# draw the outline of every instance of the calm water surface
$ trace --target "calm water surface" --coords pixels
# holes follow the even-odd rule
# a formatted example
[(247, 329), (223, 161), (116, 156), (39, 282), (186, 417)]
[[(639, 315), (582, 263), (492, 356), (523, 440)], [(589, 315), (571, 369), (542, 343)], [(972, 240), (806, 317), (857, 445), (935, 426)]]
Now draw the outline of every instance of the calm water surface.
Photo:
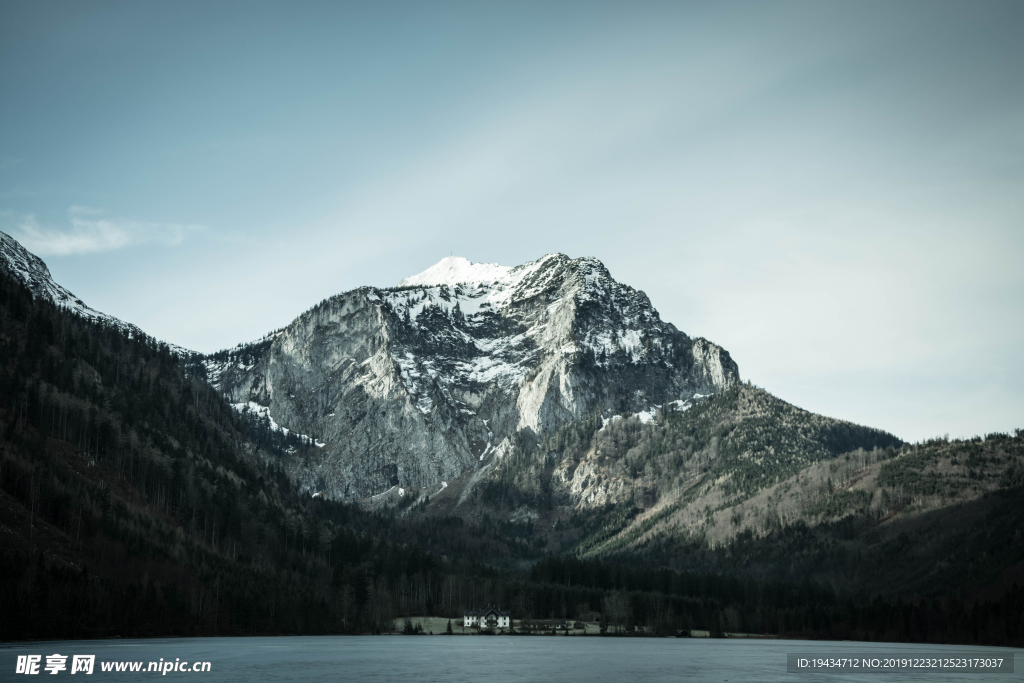
[[(286, 637), (63, 641), (0, 644), (0, 680), (41, 680), (15, 674), (17, 655), (33, 654), (48, 655), (96, 654), (95, 674), (84, 680), (152, 681), (156, 678), (255, 683), (266, 681), (405, 681), (424, 683), (482, 680), (504, 682), (576, 681), (592, 683), (627, 681), (677, 681), (749, 683), (840, 681), (844, 683), (895, 681), (1024, 681), (1024, 658), (1017, 656), (1015, 674), (886, 674), (840, 673), (829, 675), (787, 673), (787, 652), (833, 656), (858, 654), (994, 653), (1004, 656), (1016, 652), (1012, 649), (953, 646), (770, 640), (644, 639), (581, 637), (524, 637), (365, 636), (359, 637)], [(212, 672), (122, 673), (100, 671), (101, 661), (155, 661), (160, 660), (211, 661)], [(70, 676), (71, 657), (66, 670), (55, 675)], [(40, 674), (54, 680), (41, 666)]]

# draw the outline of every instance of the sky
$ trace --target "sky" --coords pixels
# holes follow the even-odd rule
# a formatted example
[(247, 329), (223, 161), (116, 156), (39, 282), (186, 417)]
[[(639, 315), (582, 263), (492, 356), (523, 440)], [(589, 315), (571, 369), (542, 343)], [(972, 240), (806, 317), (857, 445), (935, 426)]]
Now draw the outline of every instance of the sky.
[(261, 337), (326, 297), (361, 285), (390, 286), (451, 254), (513, 266), (553, 252), (600, 258), (615, 278), (647, 293), (665, 321), (728, 349), (746, 379), (807, 410), (885, 429), (907, 440), (971, 436), (1024, 427), (1024, 2), (1008, 2), (406, 2), (5, 2), (0, 5), (0, 227), (46, 261), (55, 279), (92, 306), (184, 347), (209, 352)]

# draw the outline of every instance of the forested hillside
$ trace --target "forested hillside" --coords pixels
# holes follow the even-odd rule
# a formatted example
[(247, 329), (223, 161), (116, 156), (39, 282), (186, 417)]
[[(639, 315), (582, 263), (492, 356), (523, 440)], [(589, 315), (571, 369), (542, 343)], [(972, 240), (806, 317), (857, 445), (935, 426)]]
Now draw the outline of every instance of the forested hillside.
[(232, 410), (206, 382), (184, 373), (182, 360), (151, 338), (128, 338), (116, 328), (83, 320), (36, 299), (18, 283), (0, 274), (0, 585), (0, 639), (125, 635), (326, 632), (362, 632), (376, 630), (412, 605), (421, 610), (431, 599), (424, 587), (450, 576), (448, 611), (476, 600), (475, 587), (497, 571), (460, 558), (486, 557), (493, 566), (516, 561), (529, 551), (490, 532), (469, 530), (461, 520), (432, 520), (430, 524), (362, 513), (358, 508), (300, 495), (281, 472), (282, 461), (303, 457), (306, 446)]
[[(156, 341), (60, 311), (0, 274), (0, 640), (132, 636), (379, 632), (401, 615), (430, 614), (457, 618), (463, 610), (489, 603), (509, 607), (516, 618), (585, 618), (601, 620), (608, 634), (683, 635), (696, 628), (718, 635), (733, 631), (821, 638), (848, 637), (1002, 644), (1021, 643), (1022, 590), (1012, 587), (979, 599), (934, 591), (926, 600), (879, 599), (855, 585), (838, 585), (812, 564), (839, 556), (828, 526), (811, 533), (786, 526), (791, 544), (741, 533), (735, 544), (712, 549), (680, 535), (682, 545), (618, 551), (614, 562), (545, 556), (541, 550), (550, 540), (541, 529), (484, 514), (476, 520), (431, 513), (429, 499), (410, 496), (380, 514), (299, 492), (282, 473), (290, 458), (304, 458), (311, 447), (231, 408), (184, 360)], [(540, 445), (583, 456), (595, 443), (607, 455), (623, 447), (630, 478), (671, 469), (657, 461), (668, 453), (642, 434), (690, 445), (688, 460), (696, 474), (715, 471), (691, 425), (666, 421), (637, 429), (635, 418), (602, 425), (597, 419), (565, 429)], [(1004, 463), (985, 450), (964, 457), (970, 482), (989, 481)], [(789, 549), (798, 549), (815, 581), (770, 571), (752, 571), (744, 556), (775, 570), (787, 563)], [(996, 535), (1015, 523), (1015, 507), (995, 504), (976, 514), (996, 514), (991, 543), (979, 549), (994, 552)], [(1000, 487), (991, 500), (1019, 500), (1019, 470), (1010, 467), (996, 477)], [(898, 483), (935, 463), (919, 457), (884, 473)], [(725, 467), (758, 445), (718, 447)], [(680, 547), (700, 562), (693, 568), (678, 566)], [(618, 506), (628, 523), (643, 501), (633, 497), (630, 507)], [(507, 504), (545, 503), (528, 491)], [(782, 465), (765, 480), (780, 483), (791, 469)], [(523, 463), (538, 449), (522, 437)], [(800, 457), (830, 462), (828, 449)], [(751, 492), (737, 488), (732, 495), (747, 501)], [(1016, 541), (998, 562), (1010, 561)], [(500, 495), (500, 478), (490, 490)], [(725, 445), (729, 435), (713, 433)]]
[(812, 578), (846, 591), (918, 600), (952, 595), (963, 599), (1000, 594), (1024, 577), (1024, 431), (960, 440), (937, 439), (910, 445), (880, 431), (810, 413), (790, 405), (756, 387), (739, 384), (683, 410), (666, 411), (647, 423), (635, 416), (614, 420), (585, 420), (538, 441), (520, 437), (508, 457), (494, 464), (476, 499), (486, 511), (538, 511), (529, 528), (548, 548), (582, 557), (612, 559), (638, 566), (705, 573), (723, 572), (763, 579), (795, 581)]
[[(597, 556), (625, 550), (657, 536), (699, 536), (713, 544), (727, 542), (740, 530), (733, 522), (718, 530), (716, 522), (755, 497), (816, 465), (842, 457), (874, 462), (891, 457), (903, 443), (887, 432), (811, 413), (786, 403), (761, 388), (738, 383), (717, 394), (663, 407), (655, 417), (648, 414), (602, 418), (597, 414), (539, 438), (527, 429), (517, 435), (508, 451), (434, 499), (434, 506), (447, 514), (460, 512), (468, 498), (496, 517), (529, 518), (550, 529), (548, 549)], [(760, 532), (783, 523), (776, 505), (756, 521)]]

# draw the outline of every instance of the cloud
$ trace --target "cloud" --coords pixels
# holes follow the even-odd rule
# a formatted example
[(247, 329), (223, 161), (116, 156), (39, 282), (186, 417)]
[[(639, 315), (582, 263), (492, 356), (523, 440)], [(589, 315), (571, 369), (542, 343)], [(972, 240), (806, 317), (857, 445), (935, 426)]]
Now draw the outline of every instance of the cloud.
[(197, 230), (202, 226), (170, 223), (154, 223), (107, 217), (104, 211), (90, 207), (74, 205), (68, 209), (68, 227), (52, 227), (40, 225), (35, 216), (31, 214), (21, 216), (14, 230), (15, 237), (28, 249), (41, 256), (63, 256), (106, 252), (146, 243), (156, 243), (168, 246), (180, 245), (187, 233)]

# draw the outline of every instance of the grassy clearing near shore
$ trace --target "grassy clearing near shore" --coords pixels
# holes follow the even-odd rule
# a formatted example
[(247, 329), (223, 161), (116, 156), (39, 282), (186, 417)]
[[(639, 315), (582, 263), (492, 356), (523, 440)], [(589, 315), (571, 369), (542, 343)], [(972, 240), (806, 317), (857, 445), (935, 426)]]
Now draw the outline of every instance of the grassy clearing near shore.
[[(425, 616), (397, 617), (393, 622), (393, 633), (402, 633), (405, 626), (405, 621), (409, 621), (413, 628), (419, 626), (424, 634), (431, 634), (436, 635), (445, 634), (449, 620), (445, 617)], [(576, 636), (585, 635), (600, 635), (600, 624), (596, 622), (585, 622), (585, 629), (569, 629), (567, 634)], [(461, 619), (451, 618), (453, 635), (478, 635), (480, 630), (473, 628), (463, 628)], [(693, 629), (690, 634), (693, 638), (710, 638), (710, 631)], [(738, 633), (728, 633), (726, 638), (757, 638), (762, 636)], [(513, 626), (519, 631), (521, 620), (513, 620)], [(565, 630), (557, 630), (554, 635), (561, 636), (567, 635)], [(536, 635), (550, 635), (550, 631), (537, 631)], [(610, 636), (616, 636), (613, 628), (608, 631)]]
[[(416, 616), (414, 617), (403, 617), (394, 619), (394, 632), (398, 633), (402, 633), (407, 620), (411, 623), (413, 627), (420, 626), (424, 634), (445, 634), (449, 619), (444, 617), (424, 616)], [(463, 620), (452, 618), (451, 621), (453, 633), (458, 634), (463, 632), (461, 626)], [(465, 633), (469, 633), (472, 629), (465, 629)]]

